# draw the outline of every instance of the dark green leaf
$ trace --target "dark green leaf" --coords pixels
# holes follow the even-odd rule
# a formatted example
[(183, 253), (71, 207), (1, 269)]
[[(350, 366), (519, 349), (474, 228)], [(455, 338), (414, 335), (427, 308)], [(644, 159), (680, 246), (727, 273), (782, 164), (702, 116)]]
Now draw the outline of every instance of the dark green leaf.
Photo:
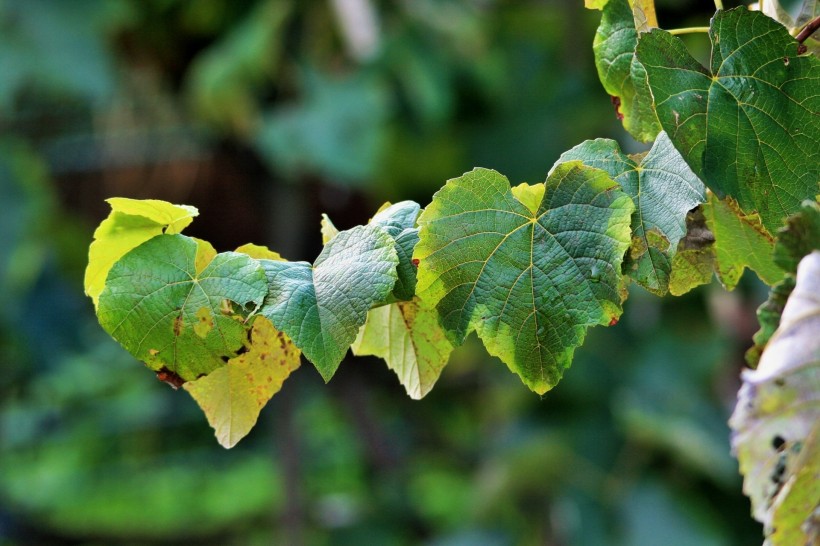
[(689, 53), (681, 40), (661, 30), (653, 30), (640, 38), (636, 53), (646, 70), (659, 120), (674, 144), (698, 176), (719, 196), (732, 196), (746, 213), (758, 212), (765, 227), (772, 234), (781, 224), (782, 218), (796, 211), (802, 201), (817, 194), (820, 175), (820, 60), (812, 56), (798, 56), (796, 42), (781, 25), (760, 13), (738, 8), (727, 12), (719, 11), (713, 19), (710, 34), (712, 45), (710, 69), (704, 68)]

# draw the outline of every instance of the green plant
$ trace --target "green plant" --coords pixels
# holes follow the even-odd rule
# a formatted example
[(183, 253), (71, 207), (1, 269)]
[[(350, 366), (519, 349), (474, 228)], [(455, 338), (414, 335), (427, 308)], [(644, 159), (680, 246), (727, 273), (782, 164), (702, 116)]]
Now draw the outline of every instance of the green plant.
[[(709, 28), (657, 30), (653, 2), (610, 0), (591, 5), (604, 11), (594, 46), (599, 75), (628, 131), (640, 142), (655, 141), (648, 153), (628, 155), (613, 140), (584, 141), (561, 156), (543, 183), (512, 186), (502, 174), (479, 168), (447, 182), (422, 212), (417, 203), (386, 204), (366, 225), (339, 232), (328, 217), (322, 219), (323, 250), (313, 264), (287, 261), (264, 247), (249, 245), (218, 254), (209, 243), (180, 234), (198, 213), (194, 208), (157, 201), (110, 199), (112, 213), (96, 230), (85, 283), (102, 327), (164, 381), (187, 390), (201, 406), (222, 445), (232, 447), (253, 427), (261, 409), (305, 356), (329, 382), (348, 350), (383, 357), (413, 398), (422, 398), (433, 386), (453, 350), (474, 330), (489, 353), (499, 358), (536, 393), (543, 394), (558, 383), (590, 326), (617, 324), (631, 281), (657, 295), (682, 294), (715, 275), (731, 290), (747, 266), (773, 287), (771, 299), (760, 309), (763, 327), (749, 358), (753, 366), (761, 354), (761, 369), (748, 374), (735, 417), (735, 444), (755, 511), (774, 544), (810, 543), (818, 536), (816, 475), (820, 357), (811, 324), (798, 312), (779, 314), (791, 292), (811, 317), (817, 312), (810, 287), (816, 283), (815, 250), (820, 249), (820, 94), (820, 66), (808, 28), (817, 23), (803, 12), (792, 22), (773, 1), (763, 6), (791, 29), (760, 12), (718, 9)], [(712, 51), (708, 68), (696, 61), (675, 34), (708, 31)], [(797, 351), (779, 339), (798, 334), (809, 351)], [(789, 365), (769, 365), (783, 352)]]

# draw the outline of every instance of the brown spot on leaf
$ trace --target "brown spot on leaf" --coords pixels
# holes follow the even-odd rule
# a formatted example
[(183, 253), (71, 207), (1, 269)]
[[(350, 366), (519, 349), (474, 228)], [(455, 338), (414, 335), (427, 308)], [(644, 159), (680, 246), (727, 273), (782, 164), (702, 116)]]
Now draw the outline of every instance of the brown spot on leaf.
[(182, 332), (184, 326), (182, 312), (174, 319), (173, 326), (173, 332), (175, 336), (180, 336)]
[(618, 96), (611, 96), (611, 102), (614, 108), (616, 117), (620, 122), (624, 119), (624, 115), (620, 112), (621, 100)]
[(175, 390), (181, 387), (186, 381), (174, 372), (165, 367), (156, 372), (157, 379), (171, 386)]

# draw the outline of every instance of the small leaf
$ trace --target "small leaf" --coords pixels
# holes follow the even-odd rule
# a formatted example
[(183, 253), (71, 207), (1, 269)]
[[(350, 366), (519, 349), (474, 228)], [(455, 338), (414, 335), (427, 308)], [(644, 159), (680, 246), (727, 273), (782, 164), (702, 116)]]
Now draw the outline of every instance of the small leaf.
[(271, 250), (265, 246), (248, 243), (237, 248), (235, 252), (245, 254), (255, 259), (264, 259), (278, 261), (285, 261), (279, 253)]
[(632, 202), (604, 172), (571, 161), (557, 166), (547, 179), (544, 196), (536, 214), (515, 197), (507, 179), (493, 170), (476, 169), (446, 183), (419, 218), (420, 238), (413, 256), (419, 260), (417, 291), (424, 306), (435, 306), (451, 342), (458, 345), (475, 329), (490, 354), (500, 357), (534, 392), (543, 393), (555, 386), (569, 365), (575, 348), (583, 342), (587, 327), (597, 324), (606, 325), (621, 313), (620, 274), (621, 261), (630, 241), (630, 216), (634, 208)]
[(305, 262), (286, 262), (261, 260), (269, 281), (269, 292), (260, 313), (269, 318), (277, 329), (286, 333), (316, 367), (326, 382), (330, 380), (367, 317), (367, 313), (372, 306), (385, 300), (396, 284), (398, 259), (392, 238), (380, 226), (368, 225), (341, 232), (325, 246), (313, 266)]
[(155, 236), (164, 233), (172, 234), (179, 233), (193, 221), (193, 217), (199, 215), (196, 208), (184, 205), (177, 205), (157, 200), (140, 200), (121, 198), (111, 198), (107, 200), (113, 210), (94, 232), (94, 239), (89, 250), (89, 263), (85, 272), (84, 287), (86, 293), (97, 306), (99, 295), (103, 290), (108, 273), (115, 262), (132, 249)]
[(403, 301), (372, 309), (368, 314), (367, 319), (351, 349), (355, 355), (374, 355), (385, 360), (389, 368), (395, 372), (411, 398), (420, 399), (431, 390), (448, 360), (453, 347), (438, 322), (438, 317), (435, 311), (421, 307), (417, 299), (409, 302)]
[(267, 292), (265, 273), (260, 264), (246, 255), (230, 252), (218, 254), (201, 270), (197, 269), (197, 251), (210, 248), (182, 235), (158, 235), (127, 253), (111, 269), (104, 289), (100, 296), (97, 314), (102, 327), (134, 356), (156, 371), (166, 369), (189, 382), (220, 367), (240, 349), (246, 336), (246, 326), (243, 321), (244, 307), (261, 305)]
[(559, 163), (571, 160), (581, 160), (586, 165), (606, 171), (632, 199), (636, 208), (632, 218), (633, 244), (624, 265), (625, 272), (647, 290), (663, 296), (668, 290), (671, 261), (675, 255), (679, 241), (685, 234), (685, 221), (687, 213), (705, 199), (705, 188), (673, 147), (666, 134), (661, 132), (652, 148), (639, 162), (623, 153), (615, 141), (603, 139), (585, 142), (562, 154)]
[(752, 501), (754, 518), (763, 523), (769, 543), (773, 546), (785, 546), (814, 543), (820, 534), (820, 522), (816, 517), (820, 488), (817, 475), (820, 450), (820, 340), (820, 252), (816, 251), (804, 258), (798, 268), (796, 285), (784, 309), (780, 326), (766, 347), (757, 369), (743, 371), (743, 383), (730, 424), (734, 432), (732, 444), (744, 476), (744, 491)]
[(184, 387), (202, 409), (215, 433), (216, 438), (223, 447), (230, 448), (247, 435), (256, 423), (261, 410), (272, 396), (279, 391), (284, 381), (300, 364), (300, 352), (285, 335), (277, 331), (267, 319), (261, 316), (254, 319), (250, 337), (250, 344), (246, 352), (229, 360), (226, 365), (197, 380), (185, 383)]
[(335, 226), (327, 215), (323, 213), (321, 221), (321, 227), (322, 241), (323, 245), (325, 245), (338, 235), (339, 231)]
[(636, 53), (646, 72), (660, 123), (693, 171), (720, 197), (731, 196), (745, 213), (757, 212), (767, 230), (772, 233), (780, 226), (782, 218), (797, 211), (802, 201), (817, 195), (820, 176), (820, 60), (810, 55), (798, 55), (798, 45), (783, 26), (758, 12), (750, 12), (742, 7), (727, 11), (718, 11), (712, 20), (710, 39), (712, 43), (710, 69), (704, 68), (689, 53), (680, 39), (657, 29), (641, 36)]
[[(648, 21), (647, 16), (654, 18), (654, 9), (648, 13), (643, 11), (639, 3), (635, 12), (627, 0), (609, 0), (604, 8), (600, 25), (596, 33), (593, 48), (596, 67), (602, 84), (607, 93), (616, 98), (620, 114), (623, 119), (624, 128), (636, 139), (643, 142), (651, 142), (661, 130), (661, 126), (652, 107), (652, 98), (647, 84), (645, 71), (635, 57), (635, 49), (638, 42), (639, 30), (644, 30), (651, 26), (657, 26), (657, 21)], [(640, 23), (636, 23), (636, 16), (641, 17)]]

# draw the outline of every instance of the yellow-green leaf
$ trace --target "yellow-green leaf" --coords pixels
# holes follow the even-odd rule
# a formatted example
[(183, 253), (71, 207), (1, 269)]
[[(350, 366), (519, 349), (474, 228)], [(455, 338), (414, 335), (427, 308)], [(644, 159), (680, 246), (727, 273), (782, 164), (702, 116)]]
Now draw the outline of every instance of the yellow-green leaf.
[(417, 298), (412, 301), (402, 301), (370, 310), (367, 319), (351, 349), (355, 355), (374, 355), (385, 360), (389, 368), (395, 372), (411, 398), (420, 399), (432, 389), (448, 359), (453, 347), (438, 322), (437, 313), (433, 310), (422, 308)]
[(84, 286), (86, 293), (97, 306), (99, 295), (103, 290), (107, 276), (112, 266), (124, 255), (135, 247), (157, 235), (164, 233), (173, 234), (179, 233), (193, 221), (193, 217), (198, 215), (197, 208), (185, 205), (175, 205), (161, 200), (139, 200), (123, 198), (111, 198), (106, 201), (111, 205), (112, 213), (99, 225), (94, 234), (94, 239), (89, 250), (89, 262), (85, 272)]
[(215, 433), (216, 438), (223, 447), (230, 448), (247, 435), (256, 423), (261, 410), (275, 393), (279, 391), (284, 381), (300, 364), (300, 352), (285, 334), (278, 332), (266, 318), (260, 316), (255, 318), (250, 335), (250, 345), (247, 352), (229, 360), (226, 365), (195, 381), (186, 383), (184, 387), (202, 409)]

